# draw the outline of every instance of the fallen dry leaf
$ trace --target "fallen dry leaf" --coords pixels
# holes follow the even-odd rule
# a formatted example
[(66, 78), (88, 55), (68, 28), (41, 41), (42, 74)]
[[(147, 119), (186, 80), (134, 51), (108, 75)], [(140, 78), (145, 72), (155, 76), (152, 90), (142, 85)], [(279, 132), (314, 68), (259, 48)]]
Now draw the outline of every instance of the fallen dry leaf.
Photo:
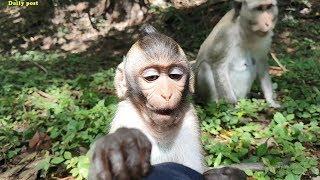
[(269, 74), (275, 76), (283, 76), (281, 75), (285, 72), (284, 71), (281, 67), (271, 66), (270, 66), (269, 70)]
[(296, 51), (294, 48), (291, 48), (289, 46), (286, 50), (287, 53), (292, 53)]
[(37, 131), (32, 138), (32, 139), (29, 140), (29, 149), (34, 150), (44, 149), (48, 149), (51, 145), (51, 141), (50, 137), (46, 134), (42, 132), (39, 132)]

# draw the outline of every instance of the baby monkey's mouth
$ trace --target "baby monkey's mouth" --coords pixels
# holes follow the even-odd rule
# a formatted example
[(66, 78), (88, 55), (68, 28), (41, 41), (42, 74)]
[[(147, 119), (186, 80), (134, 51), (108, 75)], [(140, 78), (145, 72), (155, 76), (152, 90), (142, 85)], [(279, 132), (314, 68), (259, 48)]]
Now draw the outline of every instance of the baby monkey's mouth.
[(262, 31), (258, 30), (260, 31), (256, 31), (256, 34), (261, 37), (267, 36), (266, 35), (270, 32), (268, 31)]
[(173, 115), (176, 110), (177, 110), (176, 108), (162, 107), (158, 107), (158, 108), (151, 105), (147, 105), (147, 107), (149, 110), (149, 111), (159, 115), (169, 116)]
[(173, 114), (174, 110), (172, 109), (160, 109), (158, 110), (154, 110), (155, 113), (162, 115), (169, 115)]

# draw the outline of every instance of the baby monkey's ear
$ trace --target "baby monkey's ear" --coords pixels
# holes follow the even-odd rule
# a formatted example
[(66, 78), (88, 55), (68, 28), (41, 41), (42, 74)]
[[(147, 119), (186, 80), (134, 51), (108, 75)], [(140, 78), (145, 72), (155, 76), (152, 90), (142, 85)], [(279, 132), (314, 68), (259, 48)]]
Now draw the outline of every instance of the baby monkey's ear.
[(195, 80), (194, 73), (191, 71), (189, 79), (189, 91), (192, 95), (195, 91)]
[(232, 5), (235, 12), (233, 19), (234, 20), (236, 20), (240, 13), (240, 11), (242, 7), (243, 0), (233, 0)]
[(119, 64), (116, 70), (116, 72), (114, 80), (114, 84), (116, 91), (116, 93), (118, 97), (120, 100), (124, 100), (127, 96), (127, 93), (128, 89), (125, 75), (124, 66), (124, 60), (123, 62)]

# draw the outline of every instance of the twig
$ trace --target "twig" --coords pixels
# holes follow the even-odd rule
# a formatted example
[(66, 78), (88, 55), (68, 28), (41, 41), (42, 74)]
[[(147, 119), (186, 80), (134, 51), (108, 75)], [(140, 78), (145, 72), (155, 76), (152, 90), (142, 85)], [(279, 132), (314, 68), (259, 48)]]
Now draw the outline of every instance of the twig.
[(94, 29), (98, 32), (100, 32), (99, 28), (96, 26), (92, 19), (89, 11), (87, 13), (89, 21), (93, 29)]
[(54, 177), (52, 178), (59, 180), (74, 180), (74, 177), (70, 176), (68, 177), (62, 178)]
[(40, 90), (36, 92), (38, 93), (37, 94), (41, 95), (40, 96), (50, 100), (53, 102), (57, 102), (57, 99), (50, 95)]
[(296, 16), (301, 19), (319, 19), (320, 17), (320, 15), (311, 15), (307, 16), (301, 15)]
[(317, 87), (313, 86), (313, 90), (320, 96), (320, 91)]
[(243, 170), (261, 171), (265, 170), (265, 167), (263, 163), (241, 163), (232, 165), (230, 166), (236, 168)]
[(29, 60), (28, 61), (32, 63), (42, 70), (43, 71), (44, 71), (47, 76), (48, 72), (42, 65), (41, 65), (33, 61)]
[(232, 167), (237, 168), (244, 171), (244, 170), (261, 171), (265, 170), (266, 167), (265, 167), (263, 163), (238, 163), (240, 164), (235, 164), (224, 166), (226, 165), (222, 165), (214, 168), (210, 167), (209, 167), (205, 170), (208, 171), (212, 169), (217, 169), (225, 167)]
[(289, 70), (287, 69), (281, 64), (279, 60), (274, 53), (270, 53), (272, 58), (273, 58), (273, 59), (281, 68), (284, 72), (287, 72)]

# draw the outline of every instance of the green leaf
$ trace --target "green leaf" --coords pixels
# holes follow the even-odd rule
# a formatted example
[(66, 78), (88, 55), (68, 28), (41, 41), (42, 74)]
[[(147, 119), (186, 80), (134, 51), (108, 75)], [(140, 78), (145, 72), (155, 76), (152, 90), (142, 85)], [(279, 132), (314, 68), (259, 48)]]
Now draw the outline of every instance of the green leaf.
[(213, 164), (212, 157), (213, 159), (213, 155), (209, 155), (208, 157), (207, 155), (205, 159), (209, 167), (210, 166)]
[(266, 154), (268, 150), (267, 143), (264, 143), (260, 145), (257, 147), (257, 155), (260, 157)]
[(36, 167), (39, 171), (40, 170), (48, 171), (48, 170), (50, 166), (50, 164), (48, 160), (46, 159), (42, 160), (36, 165)]
[(216, 167), (220, 165), (221, 164), (222, 154), (223, 153), (219, 153), (217, 157), (214, 162), (214, 167)]
[(62, 163), (65, 159), (62, 157), (55, 157), (51, 159), (51, 163), (54, 164), (58, 164)]
[(302, 115), (302, 118), (310, 118), (311, 117), (310, 113), (306, 112), (305, 111)]
[(295, 115), (294, 114), (290, 114), (286, 116), (286, 119), (289, 121), (293, 120), (295, 117)]
[(59, 129), (57, 127), (53, 127), (50, 131), (50, 137), (53, 139), (57, 138), (60, 134)]
[(71, 173), (73, 177), (75, 177), (79, 174), (79, 170), (76, 168), (73, 169), (69, 172)]
[(286, 118), (283, 116), (284, 115), (278, 112), (274, 115), (274, 118), (273, 118), (275, 121), (276, 122), (279, 124), (282, 124), (286, 122)]
[(305, 171), (305, 169), (299, 164), (295, 163), (291, 165), (292, 169), (292, 172), (297, 175), (300, 175), (304, 173)]
[(270, 163), (270, 161), (266, 158), (262, 158), (263, 164), (265, 164), (267, 166), (271, 166)]
[(274, 174), (276, 174), (276, 168), (274, 166), (270, 166), (269, 168), (268, 166), (269, 171)]
[(65, 151), (64, 154), (64, 158), (67, 160), (71, 159), (72, 157), (71, 153), (69, 151)]
[(230, 153), (232, 154), (227, 154), (229, 155), (225, 154), (226, 157), (230, 158), (233, 162), (240, 163), (240, 161), (238, 157), (237, 158), (237, 153)]
[(319, 169), (317, 167), (313, 167), (312, 166), (311, 171), (313, 174), (318, 176), (319, 174)]
[(79, 169), (79, 176), (84, 177), (82, 178), (86, 178), (88, 176), (89, 166), (90, 165), (89, 161), (89, 157), (85, 156), (81, 156), (80, 155), (78, 164), (77, 168)]
[(299, 177), (294, 175), (295, 174), (289, 173), (285, 178), (285, 180), (300, 180), (300, 178)]
[(248, 169), (244, 171), (246, 172), (245, 173), (249, 176), (253, 176), (253, 171), (249, 169)]

